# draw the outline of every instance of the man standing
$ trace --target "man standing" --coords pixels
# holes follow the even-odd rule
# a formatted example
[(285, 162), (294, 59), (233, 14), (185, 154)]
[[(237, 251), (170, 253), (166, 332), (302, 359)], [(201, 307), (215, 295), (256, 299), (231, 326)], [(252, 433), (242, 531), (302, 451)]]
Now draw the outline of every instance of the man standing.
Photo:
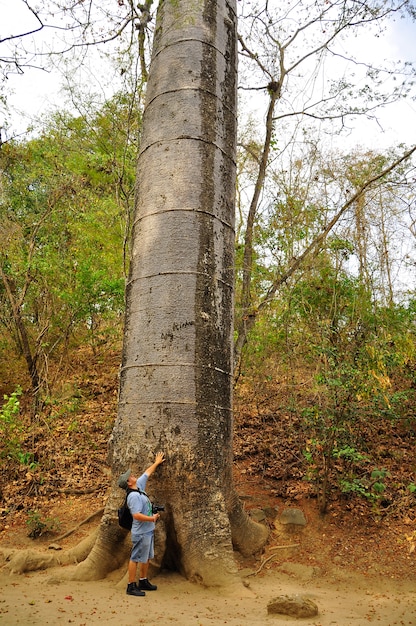
[[(127, 595), (145, 596), (145, 591), (157, 590), (157, 586), (150, 583), (147, 576), (150, 559), (154, 557), (154, 535), (155, 523), (160, 518), (160, 513), (153, 514), (151, 503), (145, 491), (147, 480), (155, 470), (165, 459), (163, 452), (158, 452), (154, 462), (139, 478), (135, 477), (130, 469), (120, 476), (118, 486), (128, 491), (127, 503), (133, 518), (131, 533), (132, 539), (132, 550), (128, 568), (128, 578)], [(137, 570), (138, 563), (140, 563), (139, 572), (139, 585), (136, 584)]]

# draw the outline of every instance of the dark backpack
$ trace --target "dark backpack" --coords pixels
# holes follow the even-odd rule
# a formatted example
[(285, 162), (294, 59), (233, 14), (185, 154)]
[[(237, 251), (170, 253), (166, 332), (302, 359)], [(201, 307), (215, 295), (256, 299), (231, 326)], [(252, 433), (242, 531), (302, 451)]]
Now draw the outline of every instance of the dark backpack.
[(126, 496), (123, 504), (118, 510), (118, 517), (119, 525), (123, 528), (127, 530), (131, 530), (132, 526), (133, 519), (129, 508), (127, 504), (127, 500), (128, 496), (133, 490), (128, 489), (126, 492)]

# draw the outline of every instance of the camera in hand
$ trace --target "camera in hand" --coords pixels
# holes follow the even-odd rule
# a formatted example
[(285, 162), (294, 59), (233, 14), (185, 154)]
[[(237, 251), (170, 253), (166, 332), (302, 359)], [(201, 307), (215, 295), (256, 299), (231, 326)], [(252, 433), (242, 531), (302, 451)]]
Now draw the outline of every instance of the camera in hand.
[(153, 514), (161, 512), (163, 512), (165, 509), (164, 505), (162, 505), (152, 504), (152, 512)]

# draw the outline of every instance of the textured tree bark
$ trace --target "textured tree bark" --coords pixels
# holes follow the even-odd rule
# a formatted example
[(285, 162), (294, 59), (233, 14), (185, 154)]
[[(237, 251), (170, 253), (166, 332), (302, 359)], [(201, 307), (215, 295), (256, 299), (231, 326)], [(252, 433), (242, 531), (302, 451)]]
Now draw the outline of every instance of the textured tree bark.
[(30, 344), (30, 339), (21, 312), (21, 303), (17, 302), (14, 293), (13, 284), (0, 265), (0, 277), (2, 280), (7, 299), (9, 302), (15, 324), (17, 337), (24, 357), (27, 365), (31, 381), (34, 404), (33, 412), (37, 411), (39, 398), (38, 399), (41, 383), (40, 376), (37, 363), (38, 359), (38, 352), (33, 354)]
[[(248, 555), (259, 550), (267, 539), (267, 529), (249, 520), (232, 485), (232, 381), (235, 157), (236, 143), (236, 17), (234, 1), (216, 0), (163, 0), (159, 6), (138, 165), (136, 214), (133, 230), (132, 258), (126, 300), (127, 307), (118, 414), (111, 441), (113, 478), (130, 465), (139, 472), (149, 464), (158, 450), (164, 450), (167, 460), (149, 480), (149, 489), (158, 502), (165, 504), (164, 527), (157, 537), (158, 563), (182, 572), (188, 579), (211, 585), (221, 584), (236, 572), (233, 547)], [(88, 560), (91, 564), (108, 563), (107, 556), (121, 540), (114, 528), (116, 507), (122, 495), (114, 485), (101, 525), (99, 539)], [(88, 561), (80, 566), (83, 578), (93, 574)]]

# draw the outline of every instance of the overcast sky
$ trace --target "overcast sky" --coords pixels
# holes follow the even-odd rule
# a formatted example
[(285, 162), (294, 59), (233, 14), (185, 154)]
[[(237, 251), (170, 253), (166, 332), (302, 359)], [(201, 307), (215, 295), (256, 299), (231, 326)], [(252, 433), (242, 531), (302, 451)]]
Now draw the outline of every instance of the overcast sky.
[[(60, 90), (62, 79), (58, 72), (48, 73), (39, 69), (26, 69), (23, 75), (10, 75), (6, 82), (6, 86), (9, 105), (14, 113), (13, 123), (15, 128), (23, 131), (29, 118), (43, 114), (61, 102)], [(380, 126), (374, 122), (357, 122), (357, 129), (350, 138), (351, 143), (363, 144), (377, 142), (378, 147), (401, 142), (414, 143), (416, 134), (416, 103), (409, 98), (405, 101), (379, 113)], [(355, 40), (354, 45), (361, 46), (368, 57), (379, 58), (392, 58), (416, 62), (416, 26), (412, 21), (399, 20), (388, 29), (381, 39), (369, 41), (363, 37)], [(0, 0), (0, 39), (6, 36), (20, 34), (38, 26), (35, 18), (29, 13), (22, 0)], [(36, 37), (37, 46), (41, 46), (49, 34), (44, 31)], [(93, 83), (95, 78), (93, 74), (84, 73), (83, 80)], [(6, 55), (5, 44), (0, 45), (0, 56)], [(99, 79), (97, 75), (97, 89)]]

